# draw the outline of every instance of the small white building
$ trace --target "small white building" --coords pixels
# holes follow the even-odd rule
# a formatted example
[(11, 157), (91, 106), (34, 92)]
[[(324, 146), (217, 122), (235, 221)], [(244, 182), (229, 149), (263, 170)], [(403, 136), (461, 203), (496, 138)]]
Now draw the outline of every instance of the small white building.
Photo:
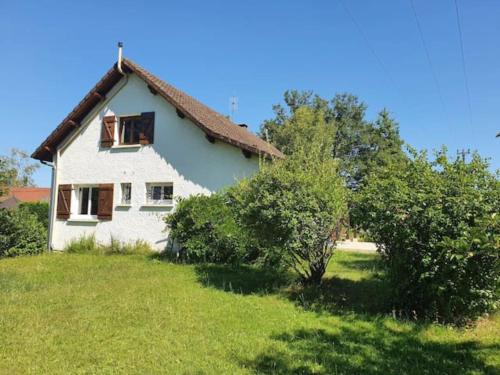
[(120, 59), (35, 151), (32, 157), (52, 166), (52, 189), (49, 240), (52, 249), (62, 249), (70, 240), (93, 233), (99, 242), (106, 243), (112, 238), (127, 242), (143, 238), (158, 250), (165, 249), (169, 235), (162, 217), (175, 210), (176, 198), (197, 194), (209, 194), (234, 183), (238, 179), (258, 171), (260, 158), (282, 157), (281, 152), (252, 133), (243, 125), (237, 125), (183, 92), (164, 82), (128, 59)]

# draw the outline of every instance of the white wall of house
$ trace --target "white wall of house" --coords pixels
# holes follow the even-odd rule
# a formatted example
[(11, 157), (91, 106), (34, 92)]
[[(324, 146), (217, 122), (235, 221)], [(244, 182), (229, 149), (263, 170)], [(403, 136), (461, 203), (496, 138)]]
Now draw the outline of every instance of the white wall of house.
[[(68, 137), (68, 141), (59, 147), (55, 161), (56, 173), (54, 180), (56, 184), (114, 184), (114, 206), (112, 220), (89, 222), (74, 220), (78, 211), (74, 190), (72, 200), (71, 216), (69, 220), (58, 220), (54, 214), (51, 243), (54, 249), (62, 249), (70, 240), (86, 234), (94, 234), (99, 242), (109, 242), (112, 237), (122, 241), (146, 240), (159, 250), (164, 249), (169, 239), (162, 218), (176, 207), (146, 207), (146, 184), (153, 182), (174, 183), (174, 197), (186, 197), (192, 194), (207, 194), (230, 185), (243, 176), (250, 176), (258, 170), (259, 158), (254, 155), (249, 159), (244, 157), (240, 149), (219, 141), (213, 144), (207, 141), (204, 132), (186, 118), (178, 117), (175, 109), (159, 95), (153, 95), (142, 80), (132, 74), (126, 84), (123, 78), (108, 95), (110, 99), (88, 115), (75, 135)], [(100, 147), (102, 117), (110, 115), (123, 116), (155, 111), (155, 127), (154, 144), (129, 148), (114, 147), (110, 149)], [(120, 207), (120, 183), (132, 183), (131, 206)], [(52, 186), (55, 192), (58, 186)], [(116, 139), (119, 131), (115, 130)]]

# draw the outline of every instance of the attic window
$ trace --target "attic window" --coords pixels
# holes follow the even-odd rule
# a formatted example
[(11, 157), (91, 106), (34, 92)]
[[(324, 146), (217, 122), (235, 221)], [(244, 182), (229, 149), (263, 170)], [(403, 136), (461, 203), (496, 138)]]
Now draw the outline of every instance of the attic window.
[(120, 117), (119, 130), (119, 144), (123, 145), (152, 144), (154, 136), (154, 112), (147, 112), (140, 115), (132, 116)]

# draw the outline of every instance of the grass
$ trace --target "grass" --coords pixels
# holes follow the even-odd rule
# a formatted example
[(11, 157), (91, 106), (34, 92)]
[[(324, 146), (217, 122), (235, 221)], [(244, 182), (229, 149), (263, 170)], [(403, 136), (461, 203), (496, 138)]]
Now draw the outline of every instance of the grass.
[(387, 288), (380, 276), (377, 255), (338, 252), (329, 270), (327, 283), (318, 291), (288, 288), (288, 275), (279, 276), (250, 267), (234, 269), (211, 265), (192, 266), (167, 263), (144, 255), (51, 254), (0, 260), (0, 373), (72, 374), (85, 373), (115, 374), (119, 373), (224, 374), (268, 373), (273, 374), (498, 374), (500, 370), (500, 317), (494, 316), (481, 322), (473, 329), (458, 329), (399, 321), (383, 313), (383, 299)]
[(97, 242), (95, 236), (92, 235), (88, 236), (83, 236), (73, 240), (67, 244), (64, 250), (66, 253), (73, 254), (79, 253), (99, 255), (139, 255), (137, 254), (148, 255), (153, 253), (151, 246), (145, 241), (141, 240), (137, 240), (133, 242), (123, 242), (112, 237), (110, 243), (105, 245)]

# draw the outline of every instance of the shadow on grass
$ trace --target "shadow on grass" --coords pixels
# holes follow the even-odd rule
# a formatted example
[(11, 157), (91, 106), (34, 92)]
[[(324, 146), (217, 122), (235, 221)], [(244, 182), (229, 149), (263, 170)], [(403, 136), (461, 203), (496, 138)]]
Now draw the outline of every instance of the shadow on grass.
[(320, 312), (328, 312), (338, 314), (354, 313), (367, 314), (377, 314), (389, 312), (388, 303), (388, 287), (382, 277), (374, 276), (354, 281), (355, 280), (334, 277), (325, 279), (320, 286), (303, 286), (294, 282), (294, 275), (290, 273), (280, 273), (272, 270), (259, 268), (251, 266), (241, 266), (235, 267), (213, 264), (202, 264), (194, 266), (198, 281), (204, 286), (241, 294), (261, 294), (278, 293), (305, 309)]
[[(500, 369), (489, 366), (483, 360), (485, 353), (492, 358), (500, 349), (500, 345), (485, 345), (475, 341), (461, 342), (443, 342), (426, 339), (423, 331), (429, 325), (423, 324), (400, 325), (394, 324), (380, 315), (388, 312), (389, 287), (384, 279), (376, 274), (369, 274), (364, 278), (353, 280), (334, 277), (325, 279), (321, 286), (310, 287), (292, 286), (293, 274), (281, 274), (253, 267), (232, 267), (217, 265), (197, 265), (195, 269), (199, 282), (208, 287), (241, 294), (258, 294), (277, 293), (308, 310), (340, 315), (340, 319), (334, 324), (324, 323), (324, 328), (308, 328), (286, 331), (270, 337), (275, 342), (253, 358), (236, 358), (242, 367), (264, 374), (367, 374), (371, 375), (394, 374), (462, 374), (467, 373), (498, 374)], [(378, 260), (361, 258), (342, 262), (341, 267), (373, 270)]]
[[(233, 267), (214, 264), (201, 264), (194, 267), (199, 282), (206, 287), (214, 288), (229, 292), (244, 294), (261, 294), (278, 293), (305, 309), (320, 312), (328, 312), (338, 314), (354, 313), (367, 314), (378, 314), (390, 312), (388, 301), (389, 289), (384, 279), (376, 274), (356, 281), (349, 279), (334, 277), (324, 279), (320, 286), (303, 286), (294, 282), (294, 275), (290, 273), (281, 273), (271, 270), (248, 266)], [(339, 260), (344, 268), (359, 267), (373, 269), (379, 265), (378, 259), (367, 256), (352, 260)]]
[(436, 374), (456, 374), (473, 373), (498, 374), (498, 369), (487, 365), (478, 357), (478, 351), (499, 350), (499, 345), (486, 346), (472, 341), (461, 343), (447, 343), (424, 341), (417, 336), (419, 328), (405, 331), (391, 329), (380, 321), (366, 322), (355, 320), (342, 323), (333, 327), (334, 331), (328, 331), (321, 329), (301, 329), (290, 333), (286, 332), (272, 337), (278, 345), (274, 345), (252, 359), (240, 361), (242, 366), (253, 369), (258, 373), (267, 374)]
[(287, 296), (291, 300), (308, 310), (312, 310), (318, 312), (328, 312), (338, 314), (358, 313), (359, 314), (382, 314), (390, 312), (389, 303), (389, 288), (384, 279), (380, 277), (375, 276), (362, 279), (356, 281), (348, 279), (334, 277), (324, 280), (320, 286), (295, 287), (288, 291)]
[(242, 266), (234, 267), (212, 264), (201, 264), (194, 267), (199, 282), (206, 287), (210, 287), (229, 292), (244, 294), (267, 294), (278, 291), (285, 286), (290, 284), (294, 276), (289, 273), (282, 273), (267, 269), (263, 269), (251, 266)]

